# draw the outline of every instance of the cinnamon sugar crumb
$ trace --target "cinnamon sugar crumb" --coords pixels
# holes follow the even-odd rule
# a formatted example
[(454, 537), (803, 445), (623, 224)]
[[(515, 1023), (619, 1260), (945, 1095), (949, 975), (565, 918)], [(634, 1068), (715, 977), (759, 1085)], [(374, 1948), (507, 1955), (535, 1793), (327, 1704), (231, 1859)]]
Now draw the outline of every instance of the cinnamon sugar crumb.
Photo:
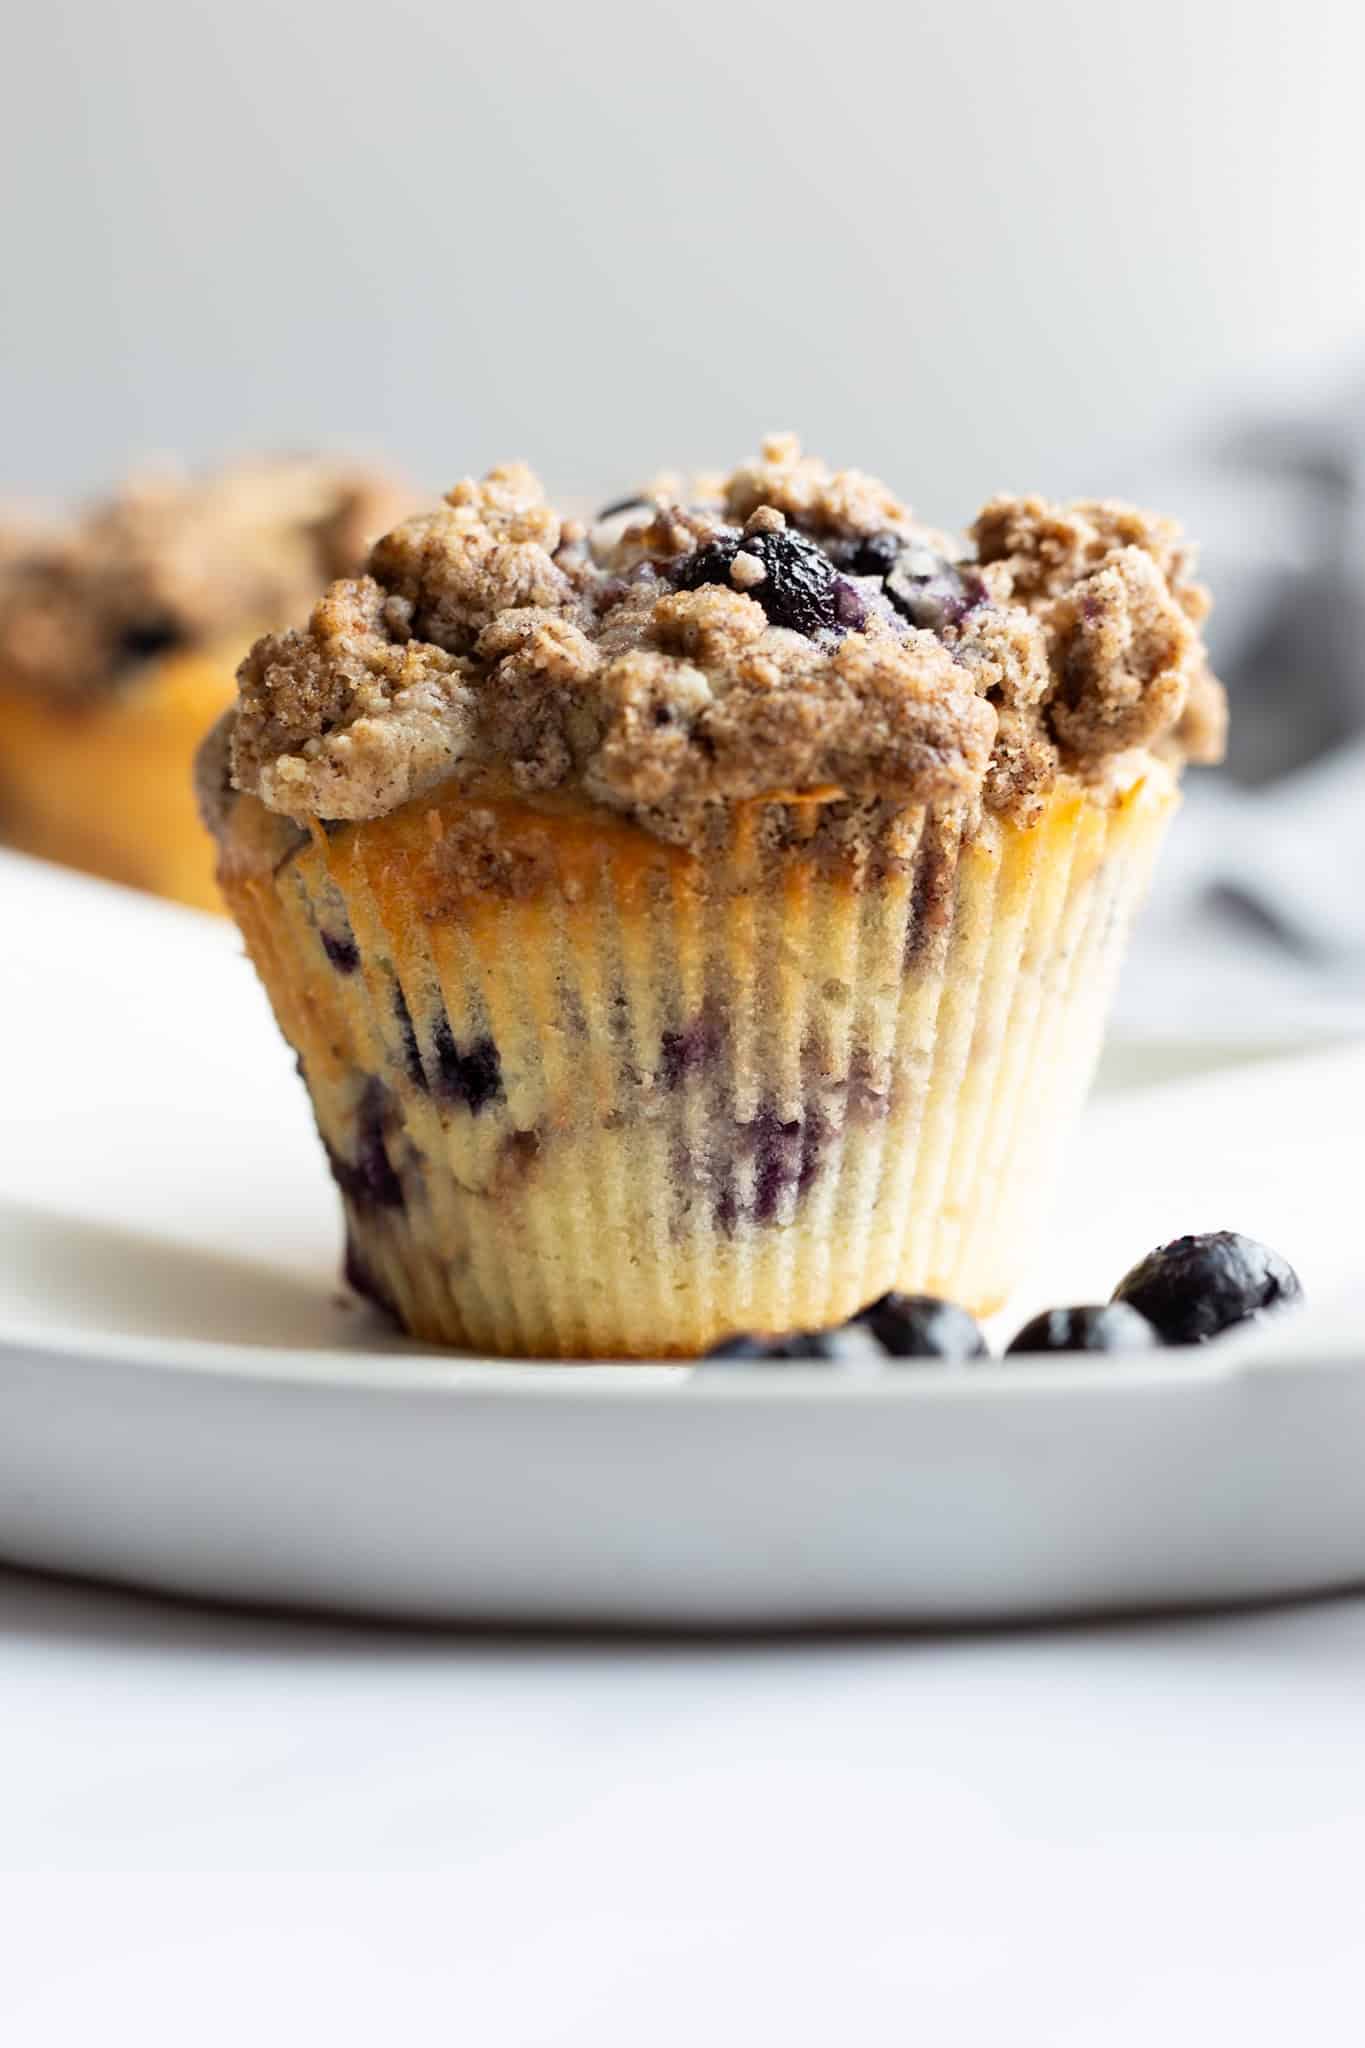
[(764, 564), (757, 556), (741, 550), (734, 557), (730, 566), (730, 580), (741, 590), (748, 590), (764, 580), (768, 573)]
[(763, 442), (760, 460), (739, 466), (725, 483), (724, 511), (739, 523), (761, 508), (780, 511), (798, 525), (834, 535), (856, 536), (904, 525), (908, 518), (907, 508), (878, 480), (855, 470), (831, 472), (819, 458), (803, 456), (795, 435), (773, 435)]
[(142, 477), (72, 521), (0, 539), (0, 688), (41, 692), (76, 700), (137, 683), (155, 657), (296, 618), (332, 579), (359, 572), (371, 541), (401, 513), (405, 494), (383, 477), (352, 466), (307, 457), (242, 463), (203, 480), (169, 475)]
[(529, 469), (514, 463), (456, 485), (440, 506), (397, 527), (374, 547), (367, 577), (334, 585), (303, 631), (268, 637), (245, 662), (231, 758), (237, 785), (293, 819), (373, 817), (454, 775), (475, 792), (489, 775), (528, 790), (575, 789), (666, 839), (704, 847), (717, 807), (787, 791), (841, 789), (855, 819), (866, 806), (986, 806), (1029, 820), (1062, 772), (1094, 778), (1112, 758), (1143, 748), (1210, 759), (1221, 745), (1222, 692), (1209, 673), (1197, 627), (1208, 605), (1178, 527), (1117, 502), (994, 498), (972, 528), (976, 556), (924, 526), (876, 479), (804, 456), (792, 437), (774, 437), (701, 503), (657, 497), (593, 533), (558, 518)]

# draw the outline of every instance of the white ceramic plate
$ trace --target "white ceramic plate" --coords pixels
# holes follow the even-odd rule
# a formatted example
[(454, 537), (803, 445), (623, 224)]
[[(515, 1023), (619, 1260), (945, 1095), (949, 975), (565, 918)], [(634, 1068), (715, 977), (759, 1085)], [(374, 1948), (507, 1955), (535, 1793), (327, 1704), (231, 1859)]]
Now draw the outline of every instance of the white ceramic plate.
[(1088, 1115), (1022, 1316), (1045, 1300), (1102, 1298), (1133, 1258), (1177, 1230), (1227, 1226), (1262, 1235), (1296, 1259), (1314, 1301), (1311, 1312), (1197, 1353), (849, 1377), (820, 1371), (537, 1366), (458, 1362), (389, 1337), (336, 1291), (336, 1212), (302, 1092), (230, 927), (16, 858), (0, 855), (0, 911), (6, 936), (0, 1143), (0, 1556), (192, 1594), (433, 1618), (710, 1625), (959, 1620), (1272, 1596), (1365, 1580), (1365, 1314), (1352, 1299), (1362, 1267), (1359, 1174), (1365, 1047), (1221, 1062), (1204, 1050), (1118, 1059)]

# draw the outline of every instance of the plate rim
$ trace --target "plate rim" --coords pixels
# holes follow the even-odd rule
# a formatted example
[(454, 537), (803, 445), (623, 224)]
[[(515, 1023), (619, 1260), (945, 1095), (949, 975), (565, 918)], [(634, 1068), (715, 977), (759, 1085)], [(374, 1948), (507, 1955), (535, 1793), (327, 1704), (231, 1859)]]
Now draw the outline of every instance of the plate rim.
[[(1198, 1388), (1275, 1369), (1311, 1373), (1365, 1367), (1365, 1336), (1339, 1318), (1309, 1309), (1300, 1314), (1275, 1317), (1197, 1347), (1168, 1347), (1154, 1353), (1003, 1359), (942, 1366), (924, 1362), (836, 1368), (793, 1361), (774, 1368), (734, 1361), (708, 1369), (701, 1360), (499, 1358), (444, 1351), (282, 1347), (85, 1331), (0, 1331), (0, 1373), (35, 1361), (95, 1370), (112, 1366), (190, 1381), (328, 1388), (333, 1391), (524, 1399), (651, 1396), (686, 1387), (689, 1401), (755, 1399), (771, 1403), (792, 1396), (826, 1402), (974, 1401), (989, 1398)], [(1321, 1325), (1308, 1344), (1292, 1341), (1309, 1321)]]

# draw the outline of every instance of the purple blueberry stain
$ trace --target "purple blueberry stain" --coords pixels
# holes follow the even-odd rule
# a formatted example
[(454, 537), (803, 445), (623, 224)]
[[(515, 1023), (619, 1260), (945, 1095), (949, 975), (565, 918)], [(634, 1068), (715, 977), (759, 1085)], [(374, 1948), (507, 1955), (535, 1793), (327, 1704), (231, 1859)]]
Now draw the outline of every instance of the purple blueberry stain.
[(886, 594), (898, 611), (914, 626), (939, 632), (960, 622), (967, 614), (986, 599), (985, 585), (976, 571), (963, 568), (935, 550), (916, 542), (906, 545), (883, 581)]
[(865, 626), (867, 619), (867, 608), (855, 585), (843, 577), (836, 577), (834, 587), (834, 602), (835, 624), (845, 631), (856, 631)]
[(463, 1106), (476, 1116), (486, 1105), (504, 1100), (500, 1057), (494, 1040), (487, 1035), (479, 1036), (462, 1046), (454, 1037), (447, 1019), (443, 1016), (438, 1019), (433, 1035), (438, 1091), (444, 1101)]
[[(822, 1166), (832, 1127), (820, 1111), (810, 1107), (794, 1117), (783, 1117), (773, 1104), (763, 1103), (751, 1119), (735, 1124), (735, 1152), (753, 1161), (753, 1191), (749, 1212), (756, 1224), (776, 1221), (789, 1195), (798, 1202), (810, 1189)], [(715, 1211), (717, 1226), (729, 1235), (743, 1210), (728, 1180), (718, 1199)]]
[(513, 1130), (503, 1139), (500, 1150), (500, 1159), (509, 1179), (514, 1182), (525, 1179), (538, 1161), (544, 1140), (541, 1131), (533, 1128)]
[(359, 964), (359, 950), (353, 938), (345, 934), (337, 934), (321, 929), (319, 934), (325, 954), (333, 968), (340, 974), (347, 975), (354, 973)]
[(423, 1093), (429, 1092), (429, 1085), (410, 1011), (402, 988), (395, 983), (393, 994), (394, 1017), (398, 1028), (402, 1053), (402, 1063), (408, 1078), (414, 1087)]
[(342, 1193), (358, 1207), (402, 1208), (406, 1205), (403, 1188), (389, 1156), (383, 1132), (388, 1104), (388, 1092), (376, 1077), (367, 1077), (356, 1107), (355, 1160), (347, 1161), (328, 1146), (329, 1163)]
[(808, 1192), (823, 1165), (825, 1146), (832, 1133), (829, 1124), (818, 1109), (810, 1109), (803, 1122), (795, 1192), (798, 1199)]
[(921, 846), (916, 862), (905, 941), (903, 965), (907, 971), (919, 967), (949, 926), (953, 910), (955, 860), (936, 835)]
[(668, 1029), (661, 1034), (658, 1075), (661, 1086), (672, 1093), (690, 1078), (702, 1074), (715, 1065), (722, 1051), (724, 1034), (723, 1025), (713, 1005), (703, 1004), (696, 1017), (680, 1029)]
[(803, 1129), (802, 1119), (783, 1120), (770, 1105), (763, 1105), (749, 1123), (740, 1127), (744, 1149), (752, 1153), (754, 1168), (753, 1213), (756, 1221), (769, 1222), (775, 1217), (785, 1191), (796, 1188), (800, 1175)]

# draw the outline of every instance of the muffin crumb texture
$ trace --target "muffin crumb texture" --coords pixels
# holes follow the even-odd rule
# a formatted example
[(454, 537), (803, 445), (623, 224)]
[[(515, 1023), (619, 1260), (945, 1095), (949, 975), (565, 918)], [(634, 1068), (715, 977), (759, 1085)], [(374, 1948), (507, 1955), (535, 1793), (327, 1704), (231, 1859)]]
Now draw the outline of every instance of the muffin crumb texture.
[(332, 579), (355, 573), (374, 538), (404, 510), (403, 495), (382, 477), (355, 466), (309, 456), (247, 461), (208, 477), (148, 476), (128, 483), (118, 494), (64, 523), (45, 524), (31, 516), (0, 521), (0, 689), (78, 705), (134, 687), (157, 658), (206, 648), (297, 616)]
[(242, 666), (230, 751), (234, 783), (295, 822), (374, 819), (448, 780), (521, 792), (573, 791), (679, 844), (703, 844), (716, 806), (788, 793), (989, 811), (1028, 823), (1062, 775), (1098, 786), (1135, 752), (1210, 761), (1222, 751), (1222, 691), (1209, 672), (1199, 629), (1209, 604), (1178, 526), (1117, 502), (993, 498), (961, 542), (921, 524), (882, 483), (857, 471), (832, 471), (783, 435), (723, 480), (665, 481), (585, 527), (551, 509), (534, 474), (518, 463), (457, 484), (437, 508), (399, 524), (372, 548), (366, 576), (333, 583), (304, 627), (261, 639)]

